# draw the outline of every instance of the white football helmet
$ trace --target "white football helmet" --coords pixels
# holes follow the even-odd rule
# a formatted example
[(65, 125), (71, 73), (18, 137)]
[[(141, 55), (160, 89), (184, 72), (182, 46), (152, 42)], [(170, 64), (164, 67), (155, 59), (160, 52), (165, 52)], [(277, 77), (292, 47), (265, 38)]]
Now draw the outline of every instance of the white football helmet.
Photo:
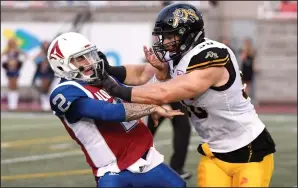
[[(89, 82), (91, 82), (97, 79), (100, 79), (104, 72), (104, 63), (103, 59), (99, 58), (96, 45), (91, 44), (91, 42), (85, 37), (81, 33), (69, 32), (60, 35), (53, 40), (48, 49), (47, 56), (49, 62), (51, 67), (55, 73), (56, 76), (70, 80), (74, 79)], [(85, 63), (83, 65), (79, 65), (79, 61), (84, 60)], [(76, 66), (73, 64), (75, 62)], [(98, 73), (99, 72), (101, 73), (101, 75)], [(101, 71), (97, 71), (98, 69)]]

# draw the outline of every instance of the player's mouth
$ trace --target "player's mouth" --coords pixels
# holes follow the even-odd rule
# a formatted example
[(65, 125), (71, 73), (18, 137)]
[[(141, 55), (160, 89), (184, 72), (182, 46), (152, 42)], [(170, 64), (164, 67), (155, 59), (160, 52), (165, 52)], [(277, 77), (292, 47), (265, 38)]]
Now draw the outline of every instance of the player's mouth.
[(83, 75), (92, 75), (94, 73), (93, 68), (94, 67), (88, 67), (90, 68), (86, 68), (83, 73), (85, 74)]

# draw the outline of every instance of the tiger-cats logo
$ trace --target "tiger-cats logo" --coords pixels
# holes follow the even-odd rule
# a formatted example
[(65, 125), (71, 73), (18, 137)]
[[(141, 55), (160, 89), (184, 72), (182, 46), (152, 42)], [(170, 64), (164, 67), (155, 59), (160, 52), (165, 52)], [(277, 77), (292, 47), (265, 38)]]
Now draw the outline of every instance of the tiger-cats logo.
[(173, 13), (173, 15), (174, 17), (172, 27), (175, 28), (177, 27), (180, 20), (182, 20), (185, 24), (189, 19), (192, 22), (196, 22), (194, 21), (199, 20), (199, 17), (198, 17), (193, 9), (187, 9), (180, 8), (176, 9)]

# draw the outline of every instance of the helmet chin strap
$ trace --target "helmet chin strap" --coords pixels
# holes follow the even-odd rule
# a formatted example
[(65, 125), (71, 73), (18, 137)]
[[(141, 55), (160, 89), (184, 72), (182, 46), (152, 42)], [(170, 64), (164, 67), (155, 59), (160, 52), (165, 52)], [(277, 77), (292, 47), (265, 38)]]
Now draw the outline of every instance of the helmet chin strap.
[(199, 38), (203, 33), (203, 31), (202, 31), (198, 32), (198, 33), (195, 37), (190, 47), (187, 51), (183, 52), (182, 56), (183, 55), (184, 55), (194, 48), (196, 46), (197, 42), (197, 41)]
[(199, 32), (198, 33), (194, 39), (194, 40), (192, 44), (189, 49), (190, 50), (194, 48), (197, 43), (197, 41), (202, 34), (204, 32), (201, 31)]

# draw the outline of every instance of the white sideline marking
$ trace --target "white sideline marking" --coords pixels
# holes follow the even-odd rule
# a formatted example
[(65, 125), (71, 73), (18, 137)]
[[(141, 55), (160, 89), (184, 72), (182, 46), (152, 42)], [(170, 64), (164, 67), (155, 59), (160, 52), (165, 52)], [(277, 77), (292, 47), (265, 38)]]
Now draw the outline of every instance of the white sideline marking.
[[(4, 164), (10, 164), (22, 162), (36, 161), (48, 159), (61, 158), (69, 156), (83, 155), (83, 152), (80, 150), (72, 150), (74, 151), (62, 152), (48, 154), (38, 155), (29, 156), (14, 158), (7, 159), (1, 160), (1, 165)], [(170, 145), (172, 143), (172, 139), (164, 139), (166, 140), (155, 141), (155, 146), (158, 147), (162, 147), (166, 145)], [(192, 138), (191, 141), (197, 141), (201, 139), (197, 136)]]
[(8, 112), (1, 112), (1, 119), (13, 119), (17, 118), (22, 119), (42, 119), (46, 118), (47, 119), (49, 118), (52, 119), (56, 117), (51, 113), (53, 112), (43, 113), (39, 113), (23, 112), (12, 112), (14, 113)]
[(42, 124), (38, 124), (24, 125), (26, 124), (21, 125), (21, 124), (8, 126), (4, 127), (1, 127), (1, 132), (5, 132), (22, 130), (41, 129), (52, 129), (54, 127), (59, 127), (63, 128), (63, 125), (58, 122), (50, 122), (52, 123)]
[(75, 151), (65, 152), (55, 153), (40, 155), (29, 156), (16, 158), (7, 159), (1, 160), (1, 165), (4, 164), (9, 164), (23, 162), (36, 161), (48, 159), (60, 158), (70, 156), (81, 155), (82, 153), (82, 151), (80, 150), (73, 150)]

